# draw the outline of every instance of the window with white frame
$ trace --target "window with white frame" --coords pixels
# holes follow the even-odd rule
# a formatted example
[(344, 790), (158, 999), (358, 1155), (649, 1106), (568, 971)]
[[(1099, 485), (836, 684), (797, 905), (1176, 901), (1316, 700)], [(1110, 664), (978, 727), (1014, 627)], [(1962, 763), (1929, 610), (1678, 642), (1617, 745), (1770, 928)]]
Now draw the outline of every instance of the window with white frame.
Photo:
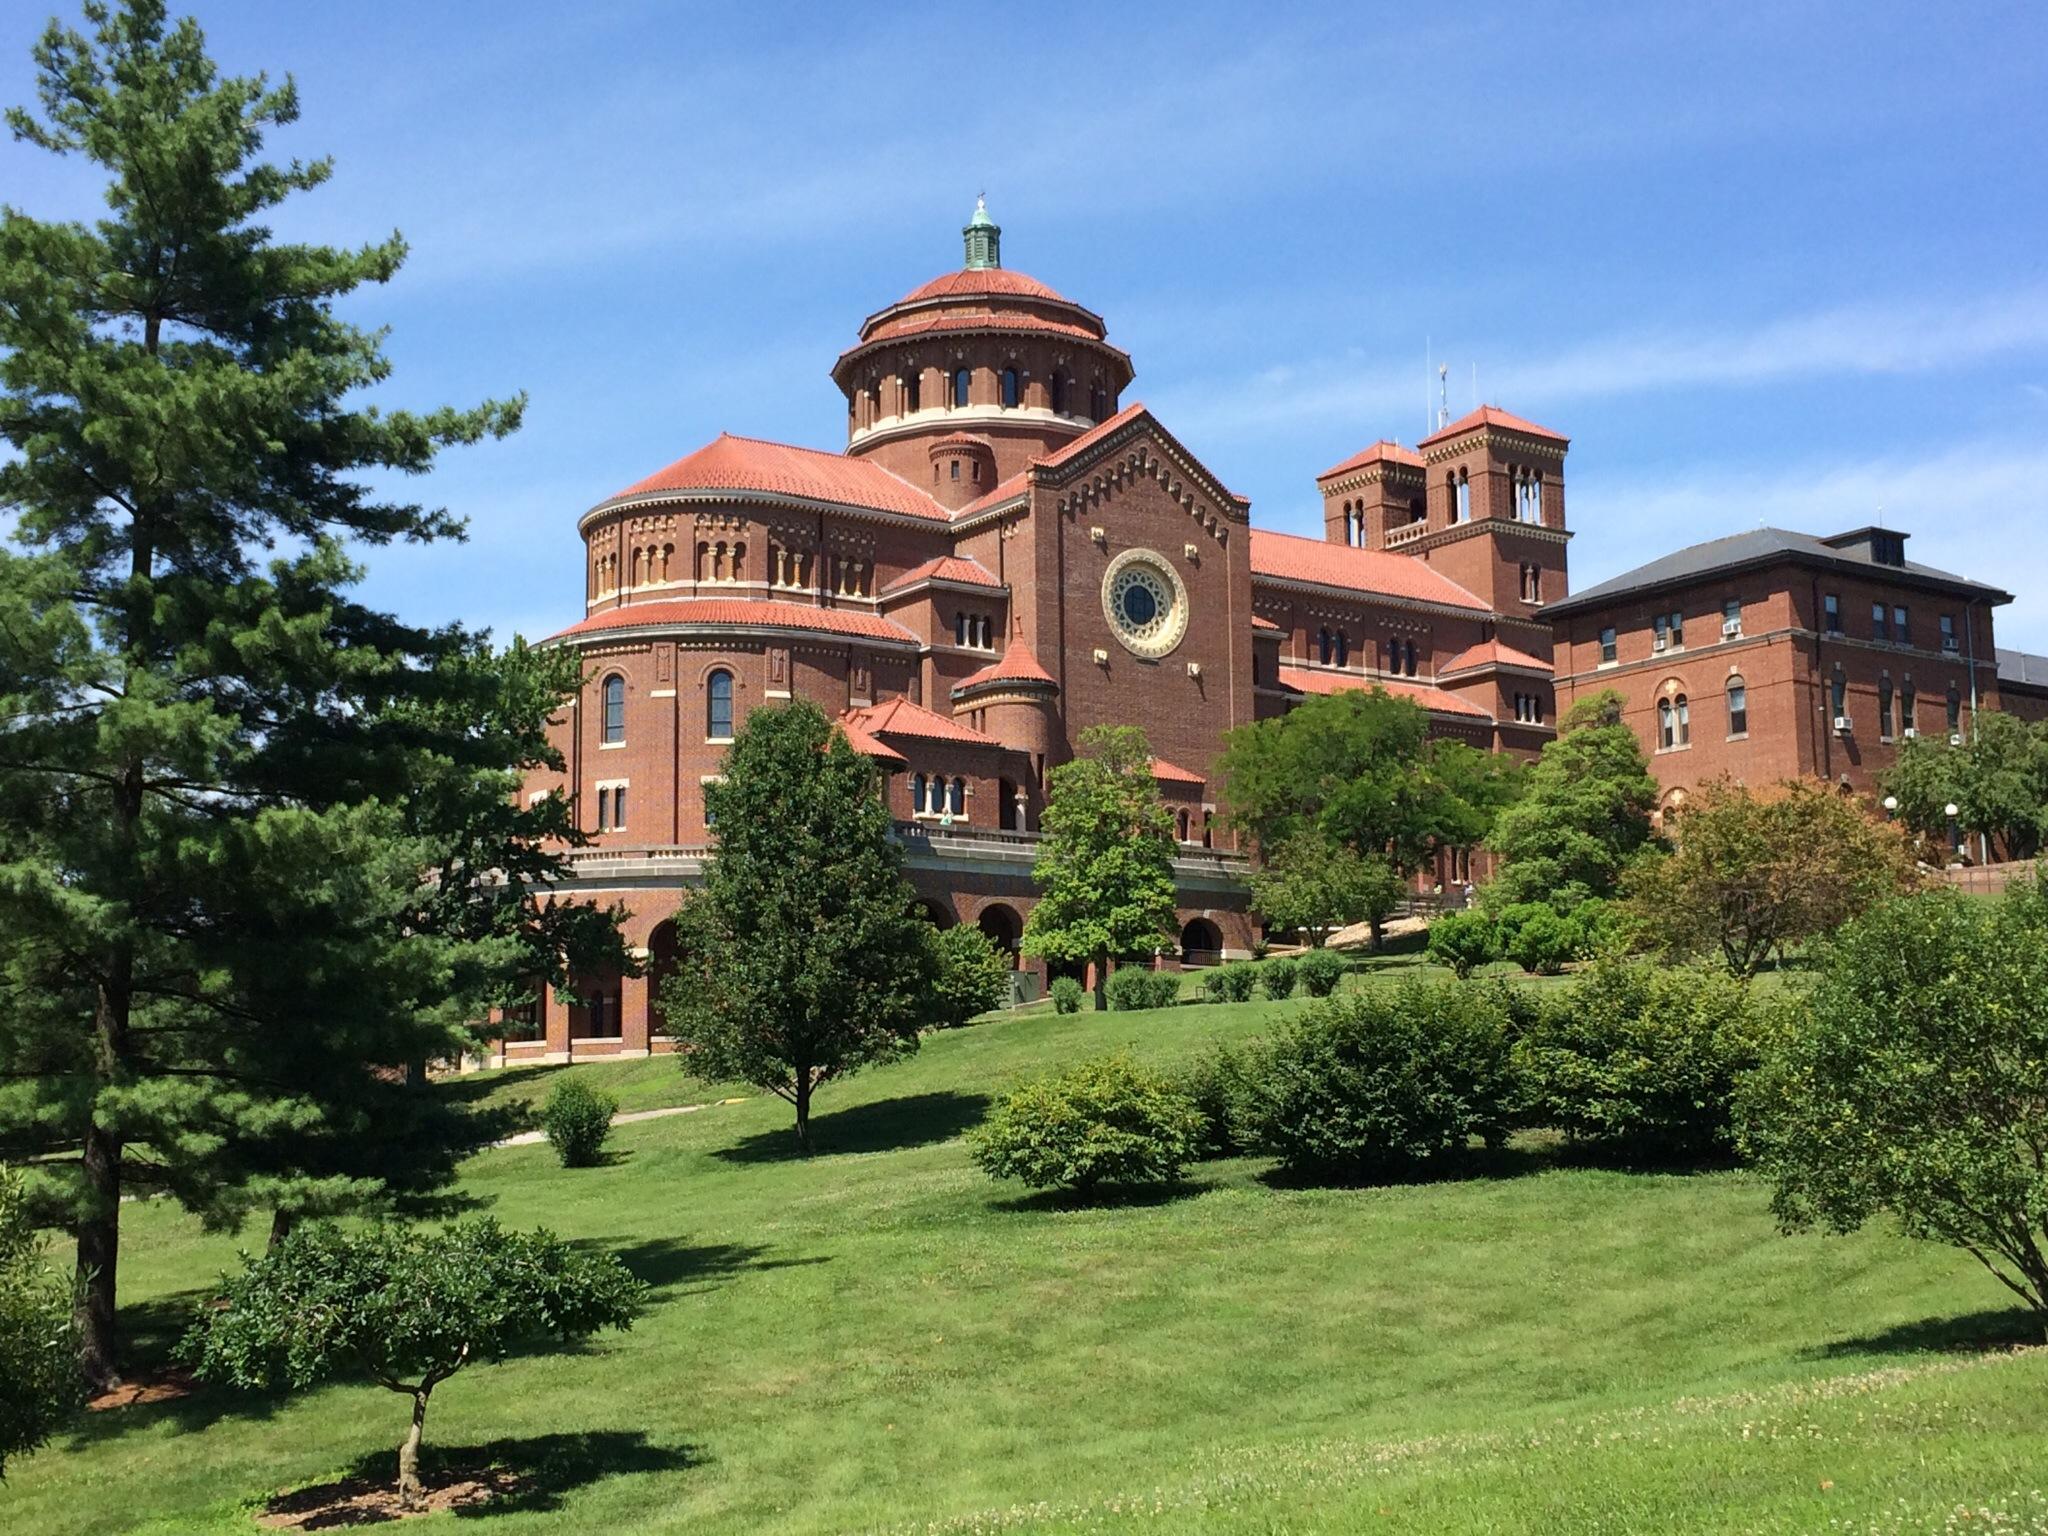
[(1730, 738), (1747, 736), (1746, 684), (1741, 677), (1731, 677), (1726, 684), (1727, 733)]
[(734, 680), (732, 672), (721, 668), (711, 672), (707, 678), (706, 693), (706, 734), (709, 741), (728, 741), (732, 739), (734, 718), (733, 705)]
[(609, 747), (623, 744), (625, 731), (625, 682), (621, 675), (614, 673), (604, 679), (601, 690), (601, 743)]

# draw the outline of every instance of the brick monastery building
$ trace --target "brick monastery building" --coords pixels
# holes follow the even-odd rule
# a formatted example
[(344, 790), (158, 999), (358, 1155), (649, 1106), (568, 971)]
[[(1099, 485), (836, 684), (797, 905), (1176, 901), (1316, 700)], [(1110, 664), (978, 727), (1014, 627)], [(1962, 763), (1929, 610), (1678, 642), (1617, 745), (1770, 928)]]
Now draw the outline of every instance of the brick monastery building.
[[(506, 1017), (509, 1060), (664, 1050), (652, 999), (675, 962), (674, 912), (710, 849), (701, 792), (749, 711), (801, 696), (820, 704), (881, 770), (917, 892), (936, 923), (973, 922), (1013, 952), (1036, 893), (1030, 875), (1047, 774), (1094, 723), (1139, 724), (1158, 754), (1153, 771), (1178, 827), (1179, 943), (1161, 961), (1205, 963), (1250, 951), (1244, 853), (1219, 818), (1216, 764), (1227, 730), (1338, 689), (1380, 687), (1421, 704), (1437, 734), (1529, 757), (1554, 735), (1559, 699), (1616, 686), (1669, 791), (1726, 770), (1758, 783), (1809, 772), (1863, 786), (1889, 761), (1891, 728), (1956, 729), (1956, 697), (1981, 708), (2028, 690), (2048, 714), (2048, 659), (2015, 657), (2010, 681), (1995, 661), (1989, 609), (2006, 594), (1902, 561), (1896, 536), (1870, 530), (1829, 541), (1765, 532), (1697, 547), (1568, 600), (1563, 436), (1488, 405), (1407, 447), (1381, 440), (1315, 476), (1325, 514), (1322, 540), (1252, 528), (1248, 507), (1129, 392), (1135, 369), (1096, 314), (1000, 261), (1000, 231), (980, 205), (964, 230), (965, 262), (868, 317), (831, 370), (847, 401), (846, 450), (832, 453), (726, 434), (598, 503), (578, 523), (586, 546), (584, 614), (548, 642), (576, 647), (585, 660), (585, 689), (557, 728), (567, 773), (533, 775), (527, 793), (568, 792), (594, 835), (568, 890), (624, 906), (627, 941), (648, 959), (644, 977), (580, 978)], [(1448, 885), (1472, 874), (1472, 850), (1442, 849), (1432, 876)]]
[[(1180, 955), (1196, 963), (1248, 953), (1253, 937), (1243, 854), (1218, 817), (1217, 761), (1228, 729), (1283, 712), (1307, 694), (1378, 685), (1419, 702), (1440, 734), (1530, 756), (1555, 733), (1545, 602), (1566, 592), (1565, 438), (1488, 406), (1407, 448), (1381, 441), (1316, 476), (1326, 515), (1323, 540), (1253, 529), (1248, 507), (1129, 392), (1135, 369), (1097, 314), (1000, 261), (999, 229), (979, 206), (964, 232), (965, 262), (869, 316), (831, 370), (848, 403), (843, 454), (725, 435), (597, 503), (578, 524), (586, 545), (584, 614), (550, 642), (575, 646), (586, 660), (586, 689), (559, 728), (567, 775), (534, 775), (528, 793), (570, 792), (595, 836), (572, 890), (624, 904), (628, 941), (649, 956), (648, 976), (580, 981), (588, 1006), (553, 990), (509, 1022), (513, 1058), (662, 1049), (651, 1001), (674, 958), (673, 913), (708, 849), (701, 791), (749, 711), (798, 696), (816, 701), (882, 769), (919, 895), (938, 923), (972, 922), (1013, 950), (1036, 893), (1029, 877), (1047, 775), (1091, 724), (1136, 723), (1154, 746), (1156, 779), (1179, 828)], [(1469, 852), (1444, 850), (1441, 877), (1463, 878)]]

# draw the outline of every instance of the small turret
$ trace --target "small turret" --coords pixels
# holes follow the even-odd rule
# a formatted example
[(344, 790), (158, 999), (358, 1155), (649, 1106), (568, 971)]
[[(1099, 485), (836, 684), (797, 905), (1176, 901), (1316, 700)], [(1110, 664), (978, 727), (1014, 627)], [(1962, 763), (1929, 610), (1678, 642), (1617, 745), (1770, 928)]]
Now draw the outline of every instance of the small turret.
[(983, 270), (1000, 268), (1000, 228), (987, 213), (984, 197), (978, 195), (975, 211), (962, 231), (965, 251), (964, 267), (968, 270)]

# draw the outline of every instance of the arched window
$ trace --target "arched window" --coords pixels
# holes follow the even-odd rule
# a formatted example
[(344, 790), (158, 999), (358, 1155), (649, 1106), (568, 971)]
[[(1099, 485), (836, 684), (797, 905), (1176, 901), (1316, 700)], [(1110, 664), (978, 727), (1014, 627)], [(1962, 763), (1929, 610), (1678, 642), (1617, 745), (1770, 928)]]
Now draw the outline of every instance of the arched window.
[(1106, 386), (1098, 379), (1091, 387), (1090, 396), (1090, 416), (1098, 422), (1107, 418), (1109, 414), (1109, 396)]
[(1838, 664), (1831, 676), (1830, 689), (1831, 715), (1837, 719), (1843, 718), (1847, 716), (1846, 693), (1846, 675)]
[(606, 677), (602, 685), (602, 741), (609, 745), (623, 742), (625, 729), (625, 684), (622, 676), (615, 673)]
[(1677, 736), (1677, 744), (1682, 747), (1689, 745), (1689, 703), (1686, 695), (1680, 693), (1674, 701), (1676, 714)]
[(960, 477), (960, 462), (957, 458), (949, 461), (949, 478), (954, 481), (958, 481)]
[(1389, 674), (1398, 674), (1401, 669), (1401, 655), (1400, 642), (1396, 639), (1390, 638), (1387, 642), (1387, 656), (1386, 669)]
[(1469, 521), (1471, 516), (1470, 488), (1468, 471), (1461, 469), (1458, 474), (1455, 490), (1455, 520), (1461, 523)]
[(953, 407), (964, 407), (969, 404), (970, 384), (971, 378), (969, 369), (960, 368), (953, 374)]
[(1319, 663), (1326, 666), (1331, 662), (1332, 644), (1330, 631), (1326, 627), (1319, 630), (1317, 642)]
[(955, 639), (957, 645), (964, 646), (968, 645), (968, 617), (963, 613), (956, 613), (955, 622)]
[(964, 777), (956, 777), (952, 780), (949, 809), (955, 818), (965, 818), (965, 800), (966, 782)]
[(1348, 636), (1346, 632), (1340, 629), (1334, 634), (1335, 664), (1340, 668), (1348, 665)]
[(1417, 653), (1415, 643), (1411, 640), (1405, 643), (1406, 674), (1412, 677), (1417, 675)]
[(1069, 381), (1064, 371), (1056, 371), (1052, 374), (1050, 385), (1051, 409), (1055, 414), (1066, 414), (1068, 406)]
[(1879, 734), (1881, 740), (1890, 740), (1893, 734), (1892, 719), (1893, 687), (1888, 671), (1883, 671), (1880, 675), (1878, 686)]
[(1020, 383), (1018, 371), (1014, 368), (1005, 368), (1001, 375), (1001, 403), (1006, 408), (1016, 408), (1020, 403)]
[(1731, 676), (1726, 685), (1727, 721), (1727, 734), (1732, 737), (1747, 735), (1746, 688), (1743, 678)]
[(917, 412), (921, 406), (921, 372), (913, 371), (902, 379), (902, 391), (906, 412)]
[(714, 741), (730, 740), (733, 735), (733, 674), (720, 668), (712, 672), (707, 679), (707, 738)]
[(1188, 810), (1182, 809), (1177, 813), (1178, 840), (1184, 844), (1189, 841), (1190, 823), (1190, 818)]
[(1668, 699), (1660, 699), (1658, 706), (1658, 744), (1660, 749), (1670, 749), (1676, 746), (1676, 733), (1675, 712), (1672, 701)]
[(928, 801), (928, 779), (924, 773), (920, 772), (914, 776), (912, 790), (913, 814), (926, 814)]
[(1916, 689), (1910, 674), (1906, 674), (1902, 679), (1900, 723), (1904, 734), (1917, 735), (1916, 720)]

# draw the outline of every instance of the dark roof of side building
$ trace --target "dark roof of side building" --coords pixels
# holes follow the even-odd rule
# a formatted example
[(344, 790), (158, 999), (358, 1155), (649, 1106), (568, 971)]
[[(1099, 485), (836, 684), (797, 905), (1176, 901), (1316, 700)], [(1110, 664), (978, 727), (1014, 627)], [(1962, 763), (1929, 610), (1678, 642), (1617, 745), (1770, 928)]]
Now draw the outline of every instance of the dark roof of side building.
[(2018, 650), (2000, 647), (1996, 651), (1996, 675), (2001, 685), (2041, 689), (2048, 692), (2048, 656), (2023, 652)]
[(1765, 527), (1693, 545), (1552, 603), (1544, 609), (1548, 617), (1585, 611), (1633, 596), (1747, 570), (1790, 559), (1806, 565), (1858, 575), (1877, 575), (1906, 584), (1939, 588), (2000, 603), (2012, 601), (2011, 594), (1968, 578), (1908, 560), (1896, 566), (1873, 561), (1866, 551), (1840, 547), (1821, 537)]

